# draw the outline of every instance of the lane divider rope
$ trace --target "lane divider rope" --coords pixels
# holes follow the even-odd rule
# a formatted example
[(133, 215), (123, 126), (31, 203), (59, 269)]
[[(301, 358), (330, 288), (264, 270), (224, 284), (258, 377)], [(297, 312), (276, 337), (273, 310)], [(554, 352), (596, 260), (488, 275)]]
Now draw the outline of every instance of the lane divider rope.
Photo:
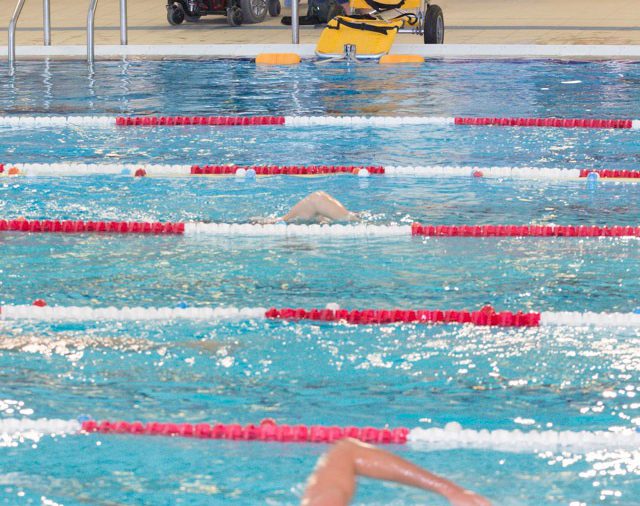
[(615, 431), (597, 430), (593, 431), (547, 430), (464, 429), (458, 422), (449, 422), (442, 428), (386, 428), (293, 424), (278, 424), (271, 419), (263, 420), (259, 424), (187, 423), (92, 420), (30, 419), (5, 418), (0, 420), (0, 441), (15, 439), (38, 439), (46, 435), (55, 436), (89, 435), (94, 434), (113, 435), (181, 437), (195, 439), (225, 440), (238, 442), (259, 441), (263, 442), (308, 444), (331, 443), (347, 437), (378, 445), (393, 444), (403, 445), (408, 444), (417, 449), (480, 449), (521, 453), (562, 450), (584, 452), (602, 449), (635, 449), (640, 446), (640, 434), (635, 430), (628, 428)]
[(313, 224), (309, 225), (277, 223), (273, 224), (252, 224), (183, 222), (135, 222), (113, 221), (51, 220), (0, 219), (0, 232), (55, 233), (73, 234), (80, 233), (178, 235), (266, 236), (290, 237), (295, 236), (352, 237), (387, 237), (410, 236), (441, 237), (471, 237), (475, 238), (490, 237), (640, 237), (640, 226), (544, 225), (423, 225), (417, 222), (411, 225), (335, 224), (325, 225)]
[(640, 120), (624, 119), (554, 118), (494, 117), (441, 117), (419, 116), (145, 116), (141, 117), (109, 116), (34, 116), (14, 115), (12, 116), (0, 116), (0, 126), (23, 127), (86, 126), (104, 127), (117, 126), (125, 127), (134, 126), (146, 127), (157, 126), (184, 126), (195, 125), (218, 126), (277, 126), (281, 125), (298, 127), (311, 126), (339, 126), (392, 127), (410, 125), (436, 125), (441, 126), (450, 125), (561, 128), (616, 129), (640, 129)]
[(632, 180), (640, 182), (640, 170), (612, 169), (577, 169), (555, 168), (519, 167), (437, 166), (352, 166), (330, 165), (293, 165), (289, 166), (273, 165), (189, 165), (106, 163), (90, 164), (74, 162), (60, 162), (58, 163), (0, 163), (0, 176), (69, 176), (118, 175), (168, 177), (195, 176), (228, 176), (245, 177), (253, 175), (260, 176), (291, 175), (342, 175), (347, 174), (363, 176), (376, 175), (411, 177), (474, 177), (546, 180), (581, 180), (593, 173), (600, 179)]
[(364, 325), (400, 323), (409, 324), (469, 324), (477, 326), (512, 327), (562, 326), (572, 327), (590, 326), (605, 327), (640, 327), (640, 312), (633, 313), (561, 312), (527, 312), (497, 311), (488, 305), (478, 310), (374, 309), (347, 310), (330, 303), (326, 308), (272, 308), (256, 307), (252, 308), (220, 307), (125, 307), (49, 306), (41, 298), (30, 305), (5, 305), (0, 307), (0, 319), (19, 321), (100, 321), (104, 320), (121, 321), (164, 321), (181, 319), (190, 320), (225, 321), (270, 320), (327, 322)]

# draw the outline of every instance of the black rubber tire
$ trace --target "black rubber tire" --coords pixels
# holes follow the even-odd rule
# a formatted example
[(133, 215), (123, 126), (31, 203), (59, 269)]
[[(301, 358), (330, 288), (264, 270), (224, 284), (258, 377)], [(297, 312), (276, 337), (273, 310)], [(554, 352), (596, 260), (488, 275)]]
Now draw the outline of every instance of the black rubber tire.
[(436, 5), (430, 5), (427, 9), (424, 18), (424, 44), (444, 44), (444, 34), (445, 30), (443, 13), (441, 8)]
[(227, 19), (229, 26), (240, 26), (243, 22), (244, 15), (242, 10), (238, 7), (232, 7), (227, 10)]
[(259, 23), (265, 20), (268, 10), (267, 5), (269, 0), (239, 0), (243, 15), (243, 22), (251, 24)]
[(185, 20), (185, 12), (183, 6), (179, 2), (175, 2), (167, 7), (167, 19), (170, 25), (175, 26), (182, 24)]
[(276, 17), (280, 15), (281, 13), (281, 4), (280, 0), (268, 0), (268, 12), (271, 17)]

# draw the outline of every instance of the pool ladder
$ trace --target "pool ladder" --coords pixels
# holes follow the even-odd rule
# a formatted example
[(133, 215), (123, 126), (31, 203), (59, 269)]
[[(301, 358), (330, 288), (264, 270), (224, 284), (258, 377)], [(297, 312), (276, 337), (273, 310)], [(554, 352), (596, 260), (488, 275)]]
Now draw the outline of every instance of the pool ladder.
[[(15, 36), (16, 26), (26, 0), (18, 0), (8, 27), (8, 62), (11, 67), (14, 67), (16, 57), (15, 50)], [(92, 65), (95, 59), (94, 48), (94, 26), (95, 12), (98, 0), (90, 0), (89, 9), (87, 16), (87, 62)], [(43, 24), (44, 46), (51, 46), (51, 30), (50, 7), (50, 0), (43, 0)], [(121, 45), (128, 45), (127, 24), (127, 0), (119, 0), (120, 8), (120, 41)]]

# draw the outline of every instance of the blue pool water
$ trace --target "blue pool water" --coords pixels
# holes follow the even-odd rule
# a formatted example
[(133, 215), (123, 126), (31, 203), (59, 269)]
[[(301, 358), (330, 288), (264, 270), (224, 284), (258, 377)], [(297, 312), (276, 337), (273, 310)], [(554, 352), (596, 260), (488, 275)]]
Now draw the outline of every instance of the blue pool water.
[[(171, 322), (32, 323), (0, 321), (0, 419), (18, 416), (70, 419), (85, 413), (97, 418), (189, 422), (212, 421), (250, 423), (269, 416), (283, 423), (440, 427), (453, 420), (471, 428), (594, 430), (640, 426), (640, 332), (635, 329), (572, 328), (502, 329), (400, 325), (360, 327), (274, 322), (213, 323)], [(632, 311), (638, 307), (640, 253), (637, 239), (466, 239), (460, 238), (320, 239), (73, 236), (0, 234), (0, 304), (24, 304), (41, 297), (51, 304), (106, 306), (322, 306), (334, 301), (344, 307), (475, 308), (487, 303), (506, 310)], [(260, 69), (243, 61), (100, 62), (93, 75), (80, 62), (21, 62), (14, 77), (0, 68), (0, 113), (5, 114), (310, 114), (538, 116), (640, 118), (640, 65), (625, 62), (441, 61), (383, 71), (376, 65)], [(419, 221), (444, 224), (529, 223), (637, 225), (640, 214), (640, 186), (628, 184), (500, 180), (388, 178), (272, 178), (247, 181), (208, 178), (164, 179), (95, 176), (72, 178), (0, 178), (0, 217), (91, 219), (250, 221), (254, 217), (280, 214), (310, 191), (325, 190), (378, 224)], [(0, 161), (30, 162), (227, 163), (529, 166), (575, 168), (639, 168), (640, 137), (637, 132), (459, 127), (395, 129), (186, 127), (146, 129), (0, 129)], [(296, 504), (323, 445), (288, 445), (93, 435), (0, 442), (0, 502), (7, 504)], [(640, 451), (516, 453), (474, 450), (430, 451), (409, 446), (391, 449), (492, 499), (495, 505), (638, 505)], [(403, 487), (362, 480), (356, 504), (446, 504), (437, 497)]]

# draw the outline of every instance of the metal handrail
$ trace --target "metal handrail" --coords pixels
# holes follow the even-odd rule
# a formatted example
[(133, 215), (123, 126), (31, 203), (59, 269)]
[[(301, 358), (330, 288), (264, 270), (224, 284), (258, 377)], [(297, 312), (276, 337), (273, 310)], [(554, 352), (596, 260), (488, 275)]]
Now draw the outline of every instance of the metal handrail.
[(94, 30), (95, 12), (97, 5), (97, 0), (90, 0), (89, 8), (87, 18), (87, 62), (92, 65), (94, 61)]
[(51, 27), (50, 4), (50, 0), (43, 0), (43, 28), (44, 46), (51, 46)]
[(127, 0), (120, 0), (120, 41), (121, 45), (128, 45), (127, 22)]
[[(97, 0), (90, 0), (89, 8), (87, 16), (87, 61), (89, 64), (93, 64), (95, 60), (95, 50), (94, 35), (95, 29), (94, 25), (95, 19), (95, 11), (97, 7)], [(120, 0), (120, 39), (121, 45), (128, 45), (127, 24), (127, 0)]]
[(298, 8), (299, 0), (291, 0), (291, 16), (292, 38), (292, 44), (299, 44), (299, 17)]
[[(26, 0), (18, 0), (13, 14), (8, 27), (8, 62), (11, 67), (15, 61), (15, 34), (17, 23), (22, 11), (25, 1)], [(44, 45), (48, 46), (51, 45), (51, 31), (50, 8), (50, 0), (43, 0), (43, 29)]]
[(21, 13), (25, 0), (18, 0), (13, 14), (10, 21), (8, 29), (8, 59), (9, 65), (13, 65), (15, 61), (15, 35), (16, 25)]

